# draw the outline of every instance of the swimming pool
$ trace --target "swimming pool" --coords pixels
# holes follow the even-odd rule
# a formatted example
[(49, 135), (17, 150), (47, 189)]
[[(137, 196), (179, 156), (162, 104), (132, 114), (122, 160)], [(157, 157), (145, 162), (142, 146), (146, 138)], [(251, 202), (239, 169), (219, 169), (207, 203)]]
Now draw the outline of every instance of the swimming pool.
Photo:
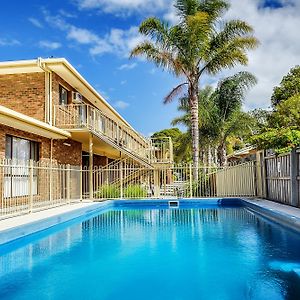
[(300, 234), (270, 222), (251, 211), (240, 202), (196, 201), (186, 202), (178, 208), (168, 208), (168, 202), (140, 203), (128, 202), (116, 202), (114, 206), (107, 210), (100, 210), (88, 216), (84, 216), (42, 232), (37, 233), (0, 247), (0, 299), (146, 299), (231, 299), (300, 299)]

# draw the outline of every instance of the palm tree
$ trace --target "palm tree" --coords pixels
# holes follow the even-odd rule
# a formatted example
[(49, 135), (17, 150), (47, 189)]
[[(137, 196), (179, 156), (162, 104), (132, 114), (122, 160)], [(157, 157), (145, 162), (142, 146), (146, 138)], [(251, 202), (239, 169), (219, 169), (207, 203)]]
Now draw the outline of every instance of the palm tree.
[[(211, 112), (214, 108), (214, 104), (213, 97), (215, 97), (214, 89), (210, 86), (206, 86), (206, 87), (199, 91), (198, 102), (199, 127), (199, 131), (202, 137), (199, 146), (204, 152), (208, 145), (214, 144), (214, 134), (217, 129)], [(177, 110), (183, 114), (177, 117), (172, 120), (172, 126), (181, 125), (187, 128), (187, 132), (183, 134), (178, 142), (181, 144), (177, 151), (177, 156), (180, 157), (185, 158), (189, 157), (188, 153), (191, 152), (192, 148), (191, 139), (192, 141), (191, 126), (191, 122), (189, 100), (186, 96), (179, 99), (179, 104)], [(204, 165), (205, 163), (203, 160), (202, 162)]]
[(226, 142), (228, 137), (245, 134), (247, 132), (251, 131), (251, 126), (254, 126), (254, 119), (250, 114), (246, 113), (241, 110), (245, 94), (249, 88), (256, 84), (257, 80), (250, 72), (238, 72), (236, 75), (226, 78), (219, 83), (215, 92), (214, 103), (214, 108), (211, 112), (211, 116), (215, 121), (216, 128), (217, 130), (215, 134), (217, 136), (218, 144), (218, 162), (221, 167), (227, 164), (226, 153)]
[(175, 6), (180, 20), (178, 24), (171, 26), (155, 17), (148, 18), (140, 24), (139, 31), (148, 39), (134, 48), (131, 53), (131, 57), (138, 56), (145, 56), (148, 60), (153, 62), (158, 66), (171, 72), (176, 76), (184, 79), (182, 83), (175, 87), (165, 98), (164, 102), (168, 103), (185, 91), (188, 97), (188, 103), (190, 110), (192, 142), (193, 162), (195, 166), (194, 171), (194, 179), (197, 179), (198, 173), (197, 169), (199, 161), (199, 126), (198, 103), (199, 83), (204, 74), (214, 75), (226, 68), (231, 68), (239, 64), (246, 65), (248, 61), (246, 51), (254, 48), (258, 45), (258, 41), (253, 35), (253, 30), (251, 26), (240, 20), (232, 20), (221, 23), (220, 20), (224, 13), (229, 9), (229, 3), (225, 0), (177, 0)]
[[(200, 133), (203, 138), (200, 147), (204, 148), (208, 145), (213, 145), (217, 147), (218, 164), (222, 166), (226, 165), (226, 145), (229, 137), (244, 136), (249, 135), (254, 127), (256, 126), (254, 118), (251, 114), (242, 111), (242, 104), (247, 90), (256, 83), (256, 79), (251, 73), (245, 72), (240, 72), (233, 76), (221, 80), (215, 90), (208, 86), (201, 90), (199, 94), (199, 129)], [(187, 98), (181, 98), (178, 108), (184, 114), (172, 120), (172, 125), (183, 125), (188, 129), (186, 134), (190, 136), (191, 130), (190, 109), (187, 102)], [(181, 147), (182, 151), (188, 150), (189, 144), (186, 144)]]

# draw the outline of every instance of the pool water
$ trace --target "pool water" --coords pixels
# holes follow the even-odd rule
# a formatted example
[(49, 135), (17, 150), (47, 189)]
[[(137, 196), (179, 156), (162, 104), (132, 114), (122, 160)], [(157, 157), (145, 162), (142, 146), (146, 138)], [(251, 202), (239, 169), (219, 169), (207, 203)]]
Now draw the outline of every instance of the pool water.
[(55, 232), (38, 237), (33, 236), (14, 243), (8, 247), (0, 247), (0, 299), (121, 299), (125, 300), (186, 299), (215, 299), (300, 299), (300, 238), (298, 234), (271, 223), (255, 215), (244, 207), (228, 208), (198, 208), (184, 209), (125, 209), (118, 208), (62, 228)]

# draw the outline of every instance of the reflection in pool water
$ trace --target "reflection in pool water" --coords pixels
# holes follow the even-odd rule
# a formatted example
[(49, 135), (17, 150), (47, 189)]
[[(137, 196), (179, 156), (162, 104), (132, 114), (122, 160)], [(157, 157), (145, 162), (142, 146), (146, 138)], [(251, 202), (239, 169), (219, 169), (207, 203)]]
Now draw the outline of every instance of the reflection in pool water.
[(0, 299), (83, 299), (190, 299), (300, 299), (300, 277), (290, 268), (280, 266), (296, 266), (300, 264), (300, 239), (299, 235), (265, 221), (244, 208), (196, 208), (192, 209), (124, 209), (112, 210), (77, 224), (62, 229), (38, 240), (30, 239), (13, 244), (14, 250), (0, 247)]

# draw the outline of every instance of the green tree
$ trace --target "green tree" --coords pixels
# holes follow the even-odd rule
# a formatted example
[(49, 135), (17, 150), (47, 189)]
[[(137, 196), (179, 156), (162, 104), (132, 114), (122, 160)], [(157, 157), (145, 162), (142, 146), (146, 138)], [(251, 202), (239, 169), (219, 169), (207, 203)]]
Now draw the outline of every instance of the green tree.
[(253, 133), (258, 133), (261, 129), (265, 127), (268, 121), (269, 115), (270, 117), (271, 112), (270, 110), (260, 109), (262, 108), (258, 108), (248, 112), (253, 119), (254, 123), (253, 129)]
[(288, 152), (294, 148), (300, 145), (300, 95), (296, 95), (280, 103), (276, 106), (276, 110), (269, 115), (267, 124), (261, 129), (260, 133), (252, 137), (251, 141), (260, 149), (272, 149), (278, 154)]
[(271, 98), (272, 105), (275, 106), (279, 104), (281, 102), (286, 100), (295, 95), (296, 95), (300, 94), (300, 66), (295, 66), (297, 67), (292, 68), (286, 76), (284, 76), (279, 86), (275, 87)]
[(171, 137), (171, 138), (173, 142), (177, 140), (178, 138), (182, 133), (179, 128), (168, 128), (170, 129), (165, 129), (154, 133), (151, 137), (154, 138), (158, 138)]
[[(225, 0), (176, 0), (175, 7), (180, 20), (178, 24), (171, 26), (155, 17), (148, 18), (140, 25), (139, 30), (147, 39), (132, 50), (131, 56), (145, 56), (148, 60), (153, 62), (158, 66), (171, 72), (180, 78), (184, 78), (184, 82), (175, 87), (165, 99), (166, 104), (185, 91), (190, 109), (193, 164), (198, 167), (199, 159), (199, 121), (198, 96), (200, 79), (205, 75), (214, 75), (226, 68), (231, 68), (239, 64), (246, 65), (248, 61), (246, 51), (254, 48), (258, 45), (258, 41), (253, 35), (253, 28), (245, 22), (240, 20), (221, 21), (223, 15), (229, 8), (229, 3)], [(194, 168), (194, 178), (197, 179), (198, 173), (196, 168)]]
[[(226, 165), (226, 147), (231, 137), (242, 139), (247, 137), (253, 133), (253, 129), (256, 125), (255, 119), (249, 114), (242, 111), (242, 105), (246, 91), (256, 83), (256, 79), (251, 73), (245, 72), (241, 72), (233, 76), (226, 78), (220, 82), (215, 91), (210, 87), (204, 88), (199, 94), (199, 127), (200, 133), (203, 138), (200, 147), (204, 148), (208, 145), (216, 145), (218, 152), (218, 161), (221, 166)], [(187, 133), (190, 134), (190, 117), (189, 119), (190, 110), (187, 102), (187, 98), (181, 98), (178, 110), (184, 113), (179, 117), (175, 118), (172, 122), (173, 125), (185, 125), (188, 129)]]
[(231, 136), (243, 135), (251, 133), (251, 129), (253, 124), (253, 119), (249, 114), (242, 111), (242, 104), (246, 93), (249, 88), (256, 84), (256, 78), (251, 73), (245, 72), (238, 72), (236, 75), (226, 78), (219, 83), (215, 92), (214, 103), (214, 109), (211, 113), (215, 121), (217, 132), (214, 134), (217, 136), (218, 144), (218, 159), (219, 165), (223, 166), (227, 163), (226, 156), (226, 140)]
[(161, 139), (159, 138), (171, 137), (173, 143), (174, 161), (178, 163), (182, 161), (187, 161), (190, 159), (190, 155), (189, 151), (185, 151), (187, 150), (181, 146), (184, 144), (191, 141), (183, 141), (186, 137), (186, 133), (182, 133), (179, 129), (180, 128), (168, 128), (170, 129), (165, 129), (155, 133), (150, 137), (155, 138)]

